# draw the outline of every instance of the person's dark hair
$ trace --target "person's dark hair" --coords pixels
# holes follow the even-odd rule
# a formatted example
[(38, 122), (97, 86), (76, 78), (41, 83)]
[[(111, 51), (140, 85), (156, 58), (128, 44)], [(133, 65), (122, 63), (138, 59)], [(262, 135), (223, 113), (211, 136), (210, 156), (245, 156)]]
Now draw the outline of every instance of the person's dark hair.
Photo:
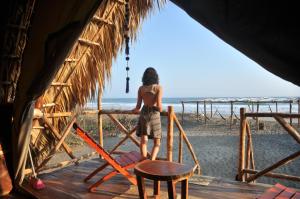
[(159, 82), (159, 78), (157, 73), (155, 69), (151, 67), (150, 67), (146, 69), (143, 75), (142, 79), (143, 85), (147, 85), (158, 84)]

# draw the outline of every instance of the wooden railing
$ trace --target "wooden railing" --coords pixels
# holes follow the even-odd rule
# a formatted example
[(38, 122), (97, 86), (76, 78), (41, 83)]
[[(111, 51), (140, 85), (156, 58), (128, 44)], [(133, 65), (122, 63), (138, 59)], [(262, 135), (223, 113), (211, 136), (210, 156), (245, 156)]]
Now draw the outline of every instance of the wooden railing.
[[(252, 141), (252, 137), (251, 133), (250, 126), (247, 120), (247, 117), (273, 117), (287, 132), (299, 145), (300, 143), (300, 133), (291, 125), (284, 118), (300, 118), (300, 114), (294, 114), (272, 113), (246, 113), (244, 108), (240, 108), (240, 134), (239, 157), (239, 162), (238, 169), (237, 180), (241, 181), (252, 182), (260, 177), (264, 176), (268, 177), (284, 179), (289, 180), (296, 181), (300, 182), (300, 176), (296, 176), (278, 173), (270, 172), (277, 168), (291, 162), (300, 156), (300, 150), (280, 160), (272, 165), (265, 168), (261, 170), (257, 170), (255, 167), (253, 146)], [(247, 143), (245, 142), (247, 138)]]
[[(191, 144), (189, 141), (187, 136), (175, 114), (172, 106), (168, 106), (168, 111), (161, 112), (161, 116), (165, 116), (168, 118), (167, 131), (167, 150), (166, 157), (160, 157), (161, 159), (165, 159), (169, 161), (173, 161), (174, 141), (174, 122), (179, 131), (179, 133), (178, 140), (179, 138), (178, 147), (178, 162), (181, 163), (183, 162), (183, 144), (185, 143), (192, 157), (195, 164), (194, 169), (199, 174), (201, 173), (200, 164), (195, 153)], [(96, 110), (94, 111), (86, 111), (85, 114), (93, 114), (97, 113), (99, 115), (107, 115), (120, 131), (120, 132), (125, 134), (125, 137), (118, 142), (109, 153), (118, 153), (117, 149), (123, 144), (124, 144), (127, 139), (130, 139), (135, 145), (139, 147), (140, 143), (137, 139), (133, 136), (136, 130), (136, 126), (131, 129), (127, 129), (115, 116), (116, 115), (124, 114), (131, 115), (139, 115), (131, 111), (125, 110), (102, 110), (98, 111)], [(103, 140), (103, 134), (102, 129), (99, 129), (99, 140)], [(101, 119), (102, 121), (102, 117), (98, 117)]]
[[(230, 130), (232, 127), (233, 123), (233, 119), (236, 118), (237, 120), (241, 120), (240, 119), (237, 114), (239, 114), (234, 112), (234, 106), (239, 105), (243, 105), (248, 106), (251, 111), (251, 113), (257, 113), (260, 111), (260, 107), (263, 105), (268, 105), (271, 113), (275, 112), (278, 113), (278, 105), (281, 104), (285, 104), (289, 105), (289, 113), (292, 114), (292, 109), (293, 105), (298, 107), (298, 114), (300, 114), (300, 99), (296, 100), (267, 100), (269, 101), (263, 100), (223, 100), (225, 101), (206, 99), (202, 99), (204, 100), (197, 100), (181, 101), (182, 107), (181, 119), (182, 123), (184, 122), (185, 104), (195, 104), (196, 106), (196, 114), (197, 120), (199, 120), (200, 110), (199, 111), (200, 106), (203, 106), (203, 110), (202, 112), (204, 120), (204, 123), (207, 124), (207, 121), (214, 117), (212, 116), (217, 113), (223, 120), (226, 120), (226, 116), (221, 113), (217, 108), (213, 111), (213, 105), (216, 105), (225, 104), (229, 106), (229, 120)], [(255, 119), (256, 121), (256, 125), (258, 131), (258, 125), (259, 121), (257, 116)], [(272, 110), (271, 105), (275, 105), (275, 110)], [(300, 125), (300, 118), (298, 118), (298, 128)], [(290, 124), (292, 124), (292, 118), (288, 118), (290, 119)]]
[[(74, 114), (71, 120), (67, 124), (65, 129), (61, 132), (52, 125), (48, 118), (49, 116), (44, 115), (43, 120), (45, 126), (49, 131), (55, 137), (56, 141), (55, 146), (53, 146), (49, 153), (42, 161), (37, 167), (37, 171), (41, 171), (54, 168), (61, 167), (74, 163), (78, 164), (79, 161), (87, 157), (90, 157), (96, 153), (87, 154), (80, 157), (74, 157), (72, 150), (65, 141), (65, 139), (71, 131), (72, 124), (76, 121), (77, 115), (78, 114)], [(201, 172), (200, 165), (196, 155), (191, 144), (188, 139), (186, 134), (178, 120), (172, 106), (168, 106), (168, 111), (161, 112), (161, 116), (164, 116), (168, 118), (167, 131), (167, 152), (165, 157), (159, 157), (169, 161), (173, 161), (174, 141), (174, 124), (178, 128), (179, 132), (178, 139), (179, 139), (178, 146), (178, 162), (183, 164), (183, 144), (186, 144), (187, 148), (191, 155), (195, 164), (194, 168), (199, 175)], [(99, 144), (103, 147), (103, 138), (102, 119), (102, 115), (107, 115), (114, 124), (119, 130), (119, 131), (125, 135), (110, 151), (111, 154), (116, 153), (120, 153), (123, 151), (117, 151), (118, 148), (125, 143), (126, 140), (131, 140), (138, 148), (140, 145), (140, 141), (133, 135), (136, 131), (136, 125), (131, 129), (127, 129), (125, 125), (121, 123), (115, 115), (139, 115), (128, 110), (99, 110), (82, 111), (82, 114), (87, 115), (98, 115), (98, 124)], [(70, 156), (71, 160), (66, 160), (55, 165), (48, 166), (46, 165), (49, 161), (59, 150), (60, 147)], [(32, 172), (31, 169), (26, 169), (25, 174), (28, 174)]]

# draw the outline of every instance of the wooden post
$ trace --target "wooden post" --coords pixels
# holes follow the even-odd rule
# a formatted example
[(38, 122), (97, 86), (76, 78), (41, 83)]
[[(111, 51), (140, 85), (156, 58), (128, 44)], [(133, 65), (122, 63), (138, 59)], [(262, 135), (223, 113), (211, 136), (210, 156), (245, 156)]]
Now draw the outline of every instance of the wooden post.
[(241, 108), (240, 111), (240, 136), (239, 153), (239, 157), (238, 174), (237, 179), (240, 181), (244, 181), (243, 171), (245, 168), (245, 144), (246, 126), (246, 121), (245, 112), (245, 108)]
[(199, 102), (197, 100), (197, 121), (199, 121)]
[(181, 163), (182, 163), (183, 155), (182, 156), (183, 152), (183, 134), (181, 133), (180, 132), (178, 138), (179, 136), (179, 145), (178, 149), (179, 147), (178, 152), (178, 162)]
[(233, 115), (233, 103), (234, 102), (230, 101), (230, 129), (232, 129)]
[[(289, 112), (291, 115), (292, 111), (292, 101), (290, 101), (289, 104)], [(290, 125), (292, 125), (292, 118), (290, 116)]]
[(207, 123), (207, 119), (206, 110), (206, 101), (204, 99), (204, 113), (205, 125)]
[(172, 155), (173, 157), (173, 127), (174, 123), (173, 119), (174, 111), (173, 106), (168, 106), (168, 120), (167, 143), (167, 160), (172, 162), (173, 160)]
[(99, 144), (102, 148), (103, 146), (103, 135), (102, 120), (102, 116), (101, 112), (102, 108), (102, 90), (99, 85), (98, 92), (98, 100), (97, 104), (98, 108), (98, 128)]
[(212, 108), (213, 110), (212, 105), (212, 101), (210, 105), (211, 105), (211, 108), (210, 117), (211, 119), (213, 115)]
[[(259, 119), (260, 118), (256, 117), (256, 129), (258, 132), (259, 128)], [(257, 108), (256, 113), (260, 112), (259, 111), (259, 102), (257, 102)]]
[(182, 124), (184, 123), (184, 102), (182, 100), (181, 104), (182, 102), (182, 113), (181, 118), (182, 116), (181, 120)]
[(275, 103), (276, 107), (276, 113), (278, 113), (278, 102)]

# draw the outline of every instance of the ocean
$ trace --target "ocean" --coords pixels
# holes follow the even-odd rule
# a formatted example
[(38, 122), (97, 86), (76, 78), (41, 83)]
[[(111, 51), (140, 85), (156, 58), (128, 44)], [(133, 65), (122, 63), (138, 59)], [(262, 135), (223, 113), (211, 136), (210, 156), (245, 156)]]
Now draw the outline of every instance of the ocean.
[[(277, 103), (277, 108), (278, 112), (289, 113), (290, 109), (290, 105), (288, 101), (293, 101), (292, 106), (292, 113), (298, 113), (298, 97), (245, 97), (239, 98), (229, 97), (207, 98), (202, 97), (198, 98), (163, 98), (163, 109), (166, 110), (168, 106), (173, 106), (175, 112), (180, 113), (182, 112), (182, 101), (191, 101), (200, 100), (213, 101), (217, 101), (217, 103), (213, 103), (212, 106), (213, 113), (220, 112), (221, 114), (228, 115), (230, 114), (231, 107), (228, 101), (232, 100), (243, 101), (250, 101), (246, 103), (244, 102), (237, 102), (233, 103), (233, 111), (237, 114), (239, 114), (239, 110), (241, 107), (245, 107), (247, 111), (252, 111), (253, 108), (256, 113), (257, 107), (255, 103), (253, 104), (252, 102), (260, 101), (259, 112), (276, 112), (276, 101)], [(107, 110), (111, 109), (118, 110), (130, 110), (134, 108), (136, 104), (136, 98), (102, 98), (102, 109)], [(196, 113), (197, 107), (196, 103), (184, 103), (184, 113)], [(93, 109), (97, 109), (97, 101), (91, 101), (87, 103), (86, 108)], [(204, 107), (203, 103), (199, 103), (199, 114), (204, 114)], [(211, 107), (210, 103), (206, 103), (206, 111), (210, 113)], [(274, 101), (271, 104), (270, 101)]]

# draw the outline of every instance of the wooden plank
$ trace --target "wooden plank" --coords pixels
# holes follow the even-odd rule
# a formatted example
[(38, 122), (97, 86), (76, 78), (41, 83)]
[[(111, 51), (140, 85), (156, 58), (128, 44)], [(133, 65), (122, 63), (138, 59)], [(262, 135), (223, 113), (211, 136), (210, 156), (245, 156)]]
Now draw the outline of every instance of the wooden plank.
[[(127, 198), (138, 198), (138, 190), (137, 186), (130, 186), (126, 179), (120, 175), (116, 175), (108, 181), (102, 184), (100, 189), (98, 189), (96, 193), (91, 193), (87, 191), (88, 184), (82, 182), (82, 178), (83, 180), (89, 172), (100, 166), (105, 161), (98, 158), (81, 162), (78, 166), (72, 165), (61, 169), (49, 171), (38, 176), (40, 177), (46, 185), (46, 188), (42, 190), (33, 190), (29, 184), (24, 184), (25, 188), (39, 198), (44, 199), (51, 199), (55, 198), (64, 199), (77, 198), (82, 199), (89, 198), (98, 199)], [(218, 178), (195, 175), (189, 179), (188, 190), (189, 188), (189, 199), (207, 198), (212, 199), (235, 199), (239, 198), (248, 199), (252, 199), (257, 197), (257, 195), (261, 195), (271, 185), (257, 184), (250, 184)], [(166, 183), (161, 183), (160, 198), (168, 198)], [(148, 181), (144, 184), (148, 194), (152, 194), (153, 188), (153, 182)], [(99, 173), (100, 176), (107, 172), (108, 168)]]
[(282, 192), (286, 189), (286, 187), (278, 183), (276, 185), (270, 188), (260, 196), (256, 199), (274, 199)]
[(288, 199), (292, 198), (293, 194), (294, 196), (296, 192), (295, 190), (290, 188), (287, 188), (277, 196), (276, 199)]
[(298, 192), (291, 198), (294, 199), (300, 199), (300, 192)]

